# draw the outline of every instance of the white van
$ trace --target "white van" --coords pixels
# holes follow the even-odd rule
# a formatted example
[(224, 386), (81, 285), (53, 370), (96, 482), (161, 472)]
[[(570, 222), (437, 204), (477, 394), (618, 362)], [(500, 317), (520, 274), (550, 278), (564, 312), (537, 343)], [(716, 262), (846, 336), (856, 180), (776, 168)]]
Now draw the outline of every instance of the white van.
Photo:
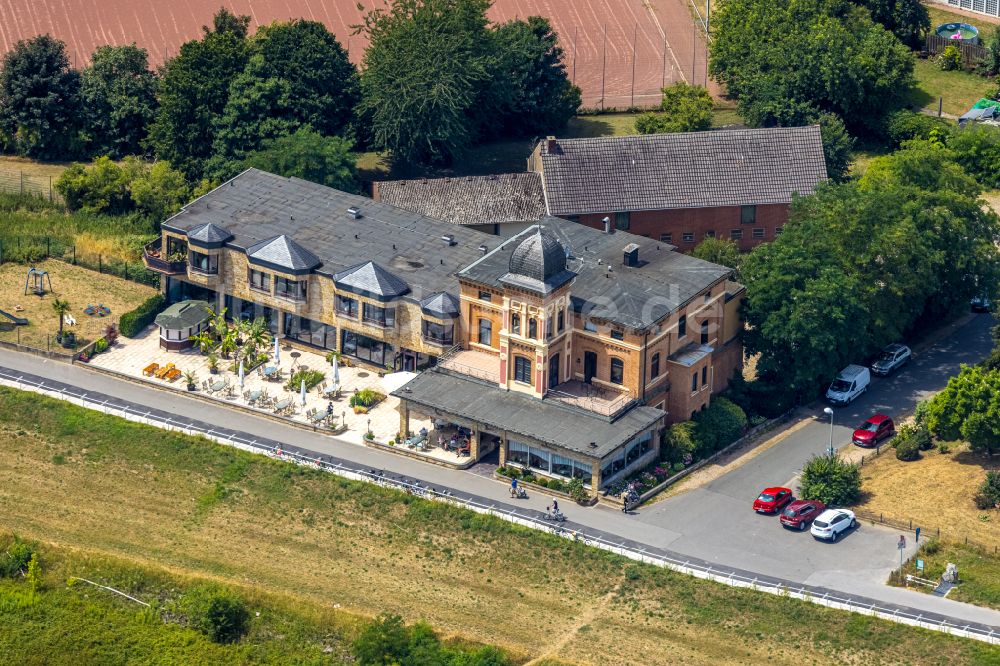
[(851, 364), (843, 369), (832, 383), (826, 393), (826, 397), (831, 403), (845, 405), (850, 403), (868, 388), (871, 378), (869, 368)]

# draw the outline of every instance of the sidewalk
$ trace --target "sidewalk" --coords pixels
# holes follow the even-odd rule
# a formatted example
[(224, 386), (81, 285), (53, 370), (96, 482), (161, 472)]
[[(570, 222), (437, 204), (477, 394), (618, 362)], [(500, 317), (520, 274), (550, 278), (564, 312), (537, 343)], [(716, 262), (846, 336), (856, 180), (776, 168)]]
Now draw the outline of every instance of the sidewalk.
[[(448, 489), (454, 496), (528, 516), (539, 517), (549, 500), (546, 496), (534, 494), (527, 500), (511, 503), (506, 485), (467, 471), (460, 472), (346, 442), (341, 439), (298, 430), (273, 421), (250, 416), (180, 395), (125, 383), (112, 377), (93, 373), (85, 369), (0, 350), (0, 370), (6, 373), (22, 373), (59, 391), (58, 383), (90, 393), (89, 399), (135, 408), (171, 418), (176, 423), (212, 429), (218, 437), (238, 436), (312, 457), (327, 456), (332, 461), (362, 469), (376, 469), (439, 489)], [(591, 508), (567, 507), (570, 520), (565, 526), (630, 548), (712, 569), (715, 574), (757, 578), (763, 583), (786, 585), (794, 589), (805, 588), (808, 594), (818, 597), (831, 594), (856, 595), (859, 589), (864, 589), (864, 598), (853, 599), (854, 603), (887, 606), (907, 612), (959, 624), (972, 623), (1000, 632), (1000, 612), (945, 599), (937, 599), (915, 592), (876, 585), (860, 588), (866, 581), (825, 580), (826, 586), (806, 585), (760, 574), (723, 563), (705, 561), (663, 548), (678, 535), (665, 527), (621, 518), (620, 512), (599, 506)]]

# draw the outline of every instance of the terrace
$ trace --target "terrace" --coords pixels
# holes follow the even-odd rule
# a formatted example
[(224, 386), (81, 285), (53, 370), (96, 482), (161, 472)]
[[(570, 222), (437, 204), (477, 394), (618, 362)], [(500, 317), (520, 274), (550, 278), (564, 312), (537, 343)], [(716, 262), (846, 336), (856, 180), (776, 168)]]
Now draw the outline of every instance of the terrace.
[(451, 353), (446, 353), (439, 358), (438, 367), (445, 370), (487, 381), (496, 384), (500, 381), (498, 357), (481, 351), (459, 349)]
[(143, 263), (148, 269), (168, 275), (175, 275), (187, 273), (187, 252), (181, 248), (169, 246), (166, 253), (162, 248), (162, 238), (158, 238), (145, 246), (143, 252)]
[(624, 389), (619, 391), (576, 380), (570, 380), (548, 390), (545, 395), (545, 399), (550, 399), (590, 411), (608, 417), (614, 417), (629, 407), (634, 400), (630, 392)]

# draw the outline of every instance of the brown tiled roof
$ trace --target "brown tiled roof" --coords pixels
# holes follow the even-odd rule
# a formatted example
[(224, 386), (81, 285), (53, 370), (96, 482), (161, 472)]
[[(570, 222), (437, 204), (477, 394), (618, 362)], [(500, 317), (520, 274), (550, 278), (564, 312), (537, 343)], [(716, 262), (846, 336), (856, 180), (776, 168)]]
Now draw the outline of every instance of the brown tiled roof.
[(494, 224), (512, 222), (537, 222), (546, 214), (540, 176), (534, 173), (517, 173), (470, 177), (385, 181), (377, 184), (379, 200), (403, 209), (456, 224)]
[(543, 140), (541, 159), (549, 215), (555, 215), (784, 203), (790, 202), (793, 193), (811, 194), (817, 184), (827, 178), (819, 126), (788, 128), (736, 129), (684, 133), (556, 140), (557, 147), (551, 152)]

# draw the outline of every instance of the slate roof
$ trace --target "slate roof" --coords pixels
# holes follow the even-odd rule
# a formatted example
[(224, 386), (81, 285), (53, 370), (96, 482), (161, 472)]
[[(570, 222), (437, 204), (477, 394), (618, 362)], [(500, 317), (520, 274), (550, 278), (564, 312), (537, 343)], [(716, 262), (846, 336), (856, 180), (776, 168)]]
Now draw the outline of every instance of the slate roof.
[[(663, 317), (685, 304), (708, 286), (727, 278), (732, 272), (728, 268), (673, 251), (670, 245), (620, 231), (608, 234), (584, 225), (549, 216), (541, 222), (571, 252), (566, 267), (578, 275), (570, 289), (574, 309), (591, 318), (613, 322), (638, 330), (650, 327)], [(532, 226), (502, 244), (460, 272), (460, 277), (494, 288), (499, 287), (502, 279), (508, 271), (511, 255), (525, 237), (537, 233), (536, 226)], [(631, 243), (638, 246), (639, 265), (631, 268), (624, 265), (624, 248)]]
[(210, 318), (209, 305), (206, 301), (197, 300), (179, 302), (170, 306), (156, 316), (155, 321), (156, 325), (171, 330), (179, 330), (197, 326)]
[(817, 184), (827, 179), (819, 126), (789, 128), (725, 129), (699, 132), (557, 140), (557, 147), (551, 152), (542, 141), (541, 158), (548, 214), (555, 215), (789, 203), (794, 193), (805, 195), (813, 193)]
[(550, 445), (595, 458), (603, 458), (664, 417), (663, 410), (637, 405), (612, 421), (600, 415), (550, 400), (540, 400), (529, 395), (500, 389), (497, 385), (432, 369), (423, 372), (402, 387), (394, 391), (392, 395), (429, 409), (438, 409), (479, 423), (492, 428), (529, 436)]
[(378, 200), (458, 225), (497, 224), (513, 222), (538, 222), (545, 214), (544, 197), (540, 175), (533, 173), (515, 173), (470, 177), (386, 181), (377, 183)]
[[(443, 291), (457, 292), (455, 272), (482, 256), (478, 248), (488, 237), (478, 231), (433, 219), (361, 196), (350, 194), (297, 178), (287, 178), (255, 169), (249, 169), (207, 194), (189, 203), (178, 213), (162, 223), (164, 229), (182, 233), (209, 222), (230, 230), (234, 236), (225, 246), (241, 250), (284, 233), (323, 262), (315, 271), (328, 277), (369, 259), (406, 281), (416, 293), (427, 294)], [(448, 245), (440, 240), (445, 233), (454, 236), (454, 245)], [(351, 207), (360, 208), (361, 217), (356, 219), (346, 211)]]
[(671, 354), (669, 360), (689, 368), (713, 352), (713, 347), (706, 345), (691, 343)]
[(522, 239), (510, 256), (508, 273), (500, 277), (501, 283), (530, 290), (542, 294), (546, 294), (560, 287), (577, 275), (567, 269), (567, 250), (549, 229), (542, 226), (534, 226), (534, 233), (522, 235)]
[(282, 234), (253, 244), (247, 247), (246, 251), (250, 263), (284, 272), (296, 274), (304, 274), (319, 266), (321, 262), (317, 256), (310, 252), (286, 235)]
[(227, 230), (217, 225), (210, 223), (205, 223), (189, 230), (187, 234), (187, 238), (190, 244), (197, 247), (208, 248), (216, 248), (220, 247), (227, 241), (232, 239), (233, 235)]
[(407, 283), (372, 261), (367, 261), (333, 275), (333, 279), (338, 289), (376, 299), (384, 302), (396, 299), (408, 293), (410, 289)]
[(420, 305), (422, 312), (431, 316), (442, 319), (451, 318), (457, 318), (460, 314), (460, 305), (458, 300), (453, 296), (445, 292), (438, 292), (420, 301)]

